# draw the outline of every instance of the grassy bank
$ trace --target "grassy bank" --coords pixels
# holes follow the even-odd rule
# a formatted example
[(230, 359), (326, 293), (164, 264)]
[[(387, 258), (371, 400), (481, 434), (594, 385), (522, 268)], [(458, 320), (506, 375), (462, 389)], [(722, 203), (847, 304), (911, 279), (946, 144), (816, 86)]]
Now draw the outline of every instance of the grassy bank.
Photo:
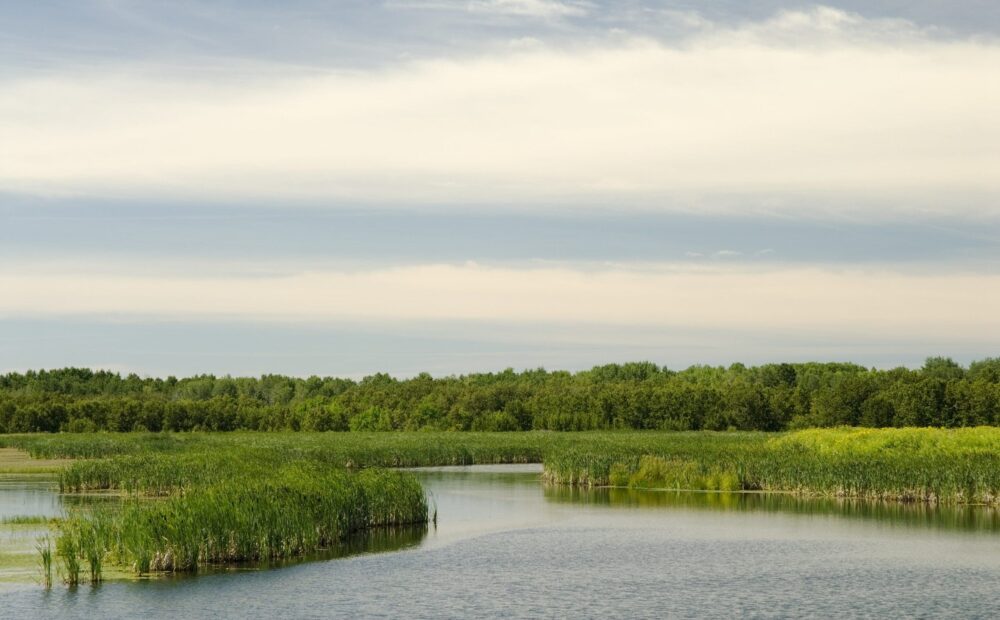
[(545, 477), (555, 483), (622, 487), (729, 491), (750, 490), (779, 491), (818, 495), (891, 500), (989, 504), (1000, 503), (1000, 428), (982, 427), (966, 429), (829, 429), (801, 431), (782, 435), (740, 434), (695, 434), (651, 435), (632, 438), (608, 436), (588, 449), (555, 449), (545, 457)]

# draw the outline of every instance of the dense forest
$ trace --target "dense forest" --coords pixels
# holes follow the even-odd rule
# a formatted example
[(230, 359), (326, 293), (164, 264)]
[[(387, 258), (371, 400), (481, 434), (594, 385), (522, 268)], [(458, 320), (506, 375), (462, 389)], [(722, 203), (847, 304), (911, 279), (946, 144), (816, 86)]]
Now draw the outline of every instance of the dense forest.
[(339, 378), (268, 376), (253, 379), (204, 375), (187, 378), (150, 378), (77, 368), (0, 375), (0, 432), (251, 430), (481, 430), (485, 431), (627, 429), (710, 430), (778, 430), (845, 425), (881, 427), (922, 426), (952, 427), (1000, 424), (1000, 358), (990, 358), (964, 367), (947, 358), (930, 358), (921, 369), (878, 370), (847, 363), (769, 364), (751, 368), (738, 363), (727, 367), (694, 366), (678, 372), (646, 362), (607, 365), (576, 373), (538, 369), (434, 378), (426, 374), (403, 380), (379, 373), (357, 381)]

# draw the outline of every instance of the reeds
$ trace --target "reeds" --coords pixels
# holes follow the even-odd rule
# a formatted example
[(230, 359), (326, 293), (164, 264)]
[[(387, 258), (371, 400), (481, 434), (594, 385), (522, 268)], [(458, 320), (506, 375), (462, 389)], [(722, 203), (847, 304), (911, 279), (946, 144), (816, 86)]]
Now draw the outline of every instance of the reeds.
[(230, 474), (229, 462), (237, 461), (265, 473), (287, 462), (307, 462), (333, 468), (401, 467), (405, 466), (534, 462), (545, 462), (545, 479), (553, 483), (619, 486), (792, 491), (833, 496), (991, 504), (1000, 503), (1000, 429), (993, 427), (956, 429), (820, 429), (781, 434), (743, 432), (429, 433), (210, 433), (21, 435), (2, 438), (8, 444), (16, 444), (44, 457), (87, 455), (97, 460), (78, 460), (60, 474), (63, 491), (114, 489), (145, 495), (169, 496), (178, 490), (224, 481)]
[(46, 536), (36, 540), (36, 549), (39, 554), (39, 566), (42, 584), (46, 589), (51, 588), (53, 576), (53, 554), (50, 536)]
[(328, 547), (364, 529), (427, 522), (428, 511), (422, 488), (410, 473), (371, 469), (359, 472), (325, 469), (307, 464), (283, 466), (265, 477), (230, 467), (227, 481), (195, 486), (161, 500), (146, 500), (133, 496), (120, 505), (104, 505), (68, 519), (60, 537), (59, 555), (69, 567), (77, 557), (90, 561), (92, 583), (100, 580), (101, 560), (106, 556), (114, 563), (138, 573), (196, 571), (200, 566), (277, 560), (306, 555)]
[(60, 473), (63, 491), (115, 489), (137, 494), (168, 496), (181, 490), (222, 482), (231, 476), (230, 462), (240, 462), (246, 473), (266, 473), (288, 462), (302, 462), (330, 468), (394, 467), (486, 463), (543, 462), (546, 481), (567, 484), (716, 489), (775, 490), (848, 497), (992, 504), (1000, 503), (1000, 429), (992, 427), (956, 429), (820, 429), (781, 434), (742, 432), (432, 433), (309, 433), (73, 434), (7, 437), (3, 439), (46, 457), (85, 455), (104, 458), (77, 461)]
[(81, 557), (81, 550), (79, 532), (72, 528), (63, 528), (56, 542), (56, 555), (61, 561), (61, 573), (64, 583), (73, 588), (79, 584), (82, 570)]
[(556, 449), (546, 454), (545, 477), (550, 483), (703, 490), (754, 490), (789, 491), (806, 494), (887, 500), (982, 504), (1000, 504), (1000, 429), (989, 427), (962, 429), (816, 429), (780, 435), (683, 433), (609, 437), (602, 440), (599, 450)]

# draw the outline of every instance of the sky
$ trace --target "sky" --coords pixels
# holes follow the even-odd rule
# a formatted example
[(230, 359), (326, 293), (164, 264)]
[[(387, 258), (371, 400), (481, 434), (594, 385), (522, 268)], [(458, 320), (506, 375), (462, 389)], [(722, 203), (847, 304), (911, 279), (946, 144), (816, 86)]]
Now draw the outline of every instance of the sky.
[(79, 365), (154, 376), (197, 374), (438, 375), (541, 367), (576, 370), (604, 363), (645, 360), (668, 366), (793, 361), (852, 361), (875, 367), (919, 366), (927, 356), (946, 355), (964, 363), (1000, 354), (1000, 3), (989, 1), (885, 0), (825, 2), (493, 0), (239, 1), (38, 0), (0, 6), (0, 372)]

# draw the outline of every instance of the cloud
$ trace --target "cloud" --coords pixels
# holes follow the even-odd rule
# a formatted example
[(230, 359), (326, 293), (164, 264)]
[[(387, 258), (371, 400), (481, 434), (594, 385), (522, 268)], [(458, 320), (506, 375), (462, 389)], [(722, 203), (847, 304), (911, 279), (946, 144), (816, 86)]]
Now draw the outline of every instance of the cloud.
[(589, 10), (589, 3), (577, 2), (564, 2), (556, 0), (430, 0), (406, 1), (390, 2), (386, 5), (391, 8), (415, 10), (433, 10), (466, 11), (466, 12), (539, 18), (585, 17)]
[(397, 324), (403, 321), (455, 322), (459, 321), (618, 327), (630, 329), (649, 327), (773, 333), (791, 331), (818, 336), (872, 334), (884, 338), (921, 337), (929, 331), (957, 342), (982, 342), (1000, 335), (1000, 275), (985, 273), (907, 273), (883, 269), (764, 268), (676, 265), (595, 268), (561, 267), (514, 268), (472, 264), (433, 264), (355, 271), (295, 271), (281, 275), (249, 277), (215, 276), (211, 265), (202, 265), (197, 272), (161, 270), (139, 273), (120, 266), (8, 265), (0, 271), (0, 317), (37, 319), (46, 317), (133, 318), (148, 320), (229, 320), (319, 325), (361, 321), (377, 324)]
[(468, 3), (469, 11), (507, 14), (537, 17), (556, 17), (583, 16), (587, 14), (587, 9), (579, 3), (569, 3), (552, 0), (473, 0)]
[(842, 46), (846, 44), (886, 46), (904, 44), (916, 44), (933, 38), (939, 32), (936, 28), (919, 26), (905, 19), (891, 18), (867, 18), (861, 15), (826, 6), (817, 6), (808, 10), (781, 10), (771, 18), (755, 22), (747, 22), (735, 28), (717, 26), (710, 21), (690, 22), (706, 32), (713, 32), (723, 44), (738, 41), (756, 44), (792, 44), (799, 47)]
[(510, 49), (473, 57), (417, 61), (390, 68), (346, 73), (277, 74), (249, 67), (220, 80), (171, 75), (152, 67), (130, 66), (0, 81), (0, 191), (49, 195), (341, 204), (377, 203), (403, 207), (499, 205), (508, 208), (635, 208), (701, 212), (836, 213), (871, 218), (927, 213), (1000, 214), (1000, 80), (1000, 42), (985, 40), (940, 40), (906, 23), (868, 19), (830, 9), (783, 13), (768, 21), (702, 31), (678, 46), (625, 36), (564, 48)]

